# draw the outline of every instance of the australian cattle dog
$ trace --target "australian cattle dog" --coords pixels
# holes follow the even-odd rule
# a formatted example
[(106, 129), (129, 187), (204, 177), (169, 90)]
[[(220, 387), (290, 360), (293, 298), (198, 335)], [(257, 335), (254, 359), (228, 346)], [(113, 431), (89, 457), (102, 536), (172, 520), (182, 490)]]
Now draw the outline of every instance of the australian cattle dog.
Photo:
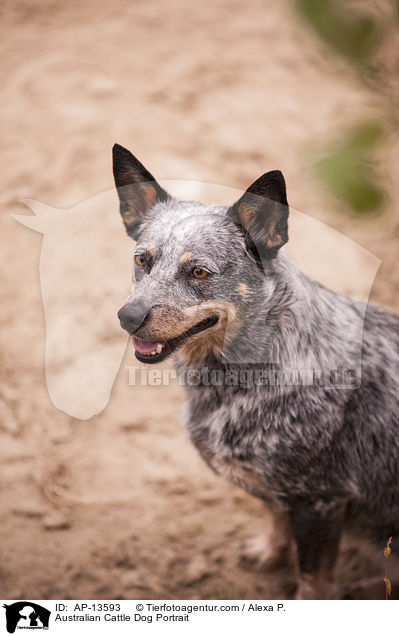
[(334, 595), (331, 579), (343, 528), (349, 526), (377, 541), (382, 548), (391, 536), (393, 549), (399, 541), (399, 317), (375, 306), (341, 296), (301, 273), (282, 248), (288, 239), (288, 207), (284, 177), (279, 170), (263, 174), (231, 207), (177, 200), (168, 194), (129, 151), (116, 144), (113, 151), (115, 181), (120, 201), (120, 211), (128, 234), (134, 241), (134, 292), (117, 314), (123, 327), (132, 337), (136, 358), (143, 363), (158, 363), (173, 354), (177, 371), (183, 378), (196, 377), (196, 381), (186, 381), (187, 405), (184, 424), (199, 453), (214, 471), (267, 503), (275, 517), (280, 538), (283, 531), (293, 538), (299, 573), (297, 598), (328, 598)]

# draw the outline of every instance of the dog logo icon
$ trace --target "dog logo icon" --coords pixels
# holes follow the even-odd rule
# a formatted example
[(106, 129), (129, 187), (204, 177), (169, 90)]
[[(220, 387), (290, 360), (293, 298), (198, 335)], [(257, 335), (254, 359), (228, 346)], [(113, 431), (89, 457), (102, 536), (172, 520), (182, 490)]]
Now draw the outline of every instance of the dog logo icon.
[(7, 631), (12, 634), (15, 632), (16, 628), (21, 629), (48, 629), (49, 621), (51, 612), (47, 609), (37, 604), (30, 601), (20, 601), (9, 605), (5, 604), (3, 606), (6, 611), (6, 623)]

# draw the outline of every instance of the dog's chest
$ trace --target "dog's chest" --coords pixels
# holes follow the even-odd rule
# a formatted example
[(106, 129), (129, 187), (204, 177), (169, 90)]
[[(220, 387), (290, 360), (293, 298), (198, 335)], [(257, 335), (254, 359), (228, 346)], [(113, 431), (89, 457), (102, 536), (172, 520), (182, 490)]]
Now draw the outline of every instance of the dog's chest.
[(213, 408), (211, 402), (203, 401), (198, 404), (194, 401), (188, 403), (185, 418), (185, 427), (188, 431), (191, 439), (203, 458), (216, 473), (255, 496), (267, 499), (272, 495), (268, 468), (264, 450), (269, 445), (274, 443), (273, 436), (267, 435), (264, 424), (250, 409), (244, 407), (240, 400), (236, 400)]

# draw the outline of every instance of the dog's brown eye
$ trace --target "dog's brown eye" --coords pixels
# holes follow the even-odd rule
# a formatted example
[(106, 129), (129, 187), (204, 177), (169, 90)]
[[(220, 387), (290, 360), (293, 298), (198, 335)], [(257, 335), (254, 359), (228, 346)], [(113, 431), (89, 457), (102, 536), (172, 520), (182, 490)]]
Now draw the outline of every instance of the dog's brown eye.
[(135, 257), (135, 261), (139, 266), (144, 267), (146, 263), (146, 259), (145, 259), (144, 255), (140, 254), (137, 254)]
[(194, 268), (192, 272), (193, 276), (198, 279), (202, 279), (206, 277), (207, 276), (209, 272), (206, 270), (202, 268)]

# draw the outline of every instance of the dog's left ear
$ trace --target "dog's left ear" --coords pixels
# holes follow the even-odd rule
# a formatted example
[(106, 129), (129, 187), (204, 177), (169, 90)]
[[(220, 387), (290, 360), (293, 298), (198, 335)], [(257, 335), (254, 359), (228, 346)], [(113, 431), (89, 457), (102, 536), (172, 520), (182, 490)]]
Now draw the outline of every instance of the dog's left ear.
[(145, 219), (147, 211), (154, 205), (156, 201), (165, 201), (170, 197), (167, 193), (155, 180), (151, 174), (134, 156), (131, 152), (118, 144), (113, 145), (113, 172), (116, 186), (120, 201), (120, 212), (128, 234), (134, 239), (136, 239), (141, 225)]
[(230, 217), (244, 228), (247, 236), (256, 248), (259, 253), (267, 258), (275, 258), (279, 249), (288, 241), (288, 219), (289, 211), (284, 177), (280, 171), (276, 170), (265, 174), (255, 181), (235, 204), (229, 210)]

